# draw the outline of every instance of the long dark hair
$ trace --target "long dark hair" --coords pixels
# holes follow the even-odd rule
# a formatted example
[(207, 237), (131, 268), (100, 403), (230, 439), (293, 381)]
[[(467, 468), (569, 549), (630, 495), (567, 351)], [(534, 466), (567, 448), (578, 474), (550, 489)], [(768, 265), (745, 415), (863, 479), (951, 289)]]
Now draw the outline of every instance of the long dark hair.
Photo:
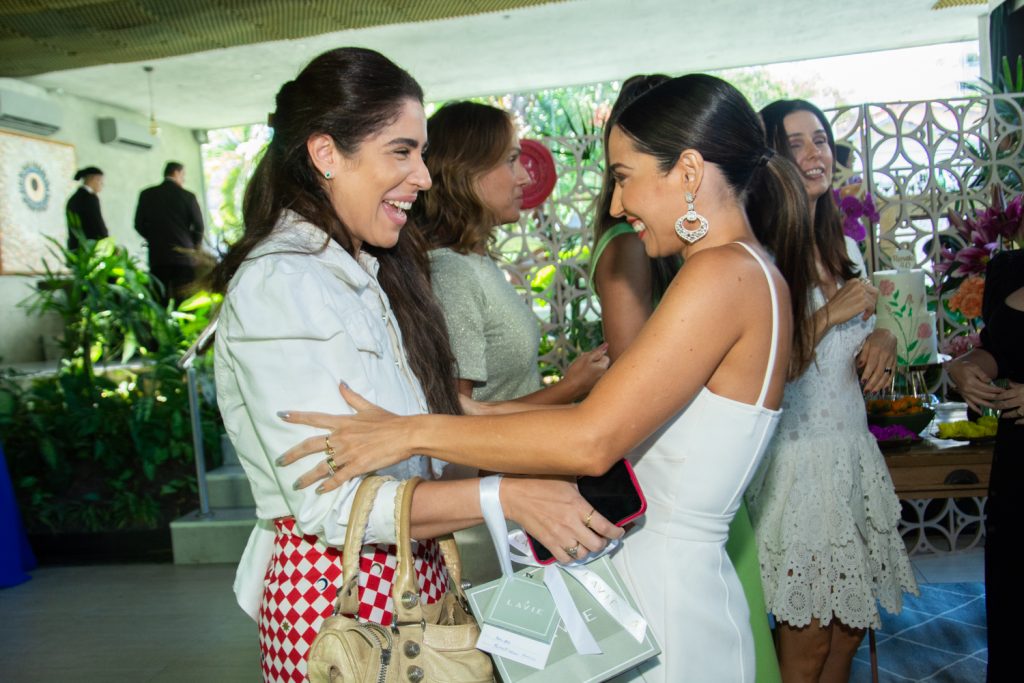
[[(378, 52), (360, 48), (339, 48), (319, 55), (293, 80), (283, 85), (276, 96), (276, 109), (271, 118), (274, 135), (246, 190), (243, 202), (244, 232), (212, 274), (214, 290), (223, 292), (252, 249), (270, 235), (285, 210), (291, 210), (324, 232), (324, 248), (332, 240), (355, 256), (351, 235), (333, 208), (319, 173), (310, 160), (306, 143), (315, 134), (328, 134), (343, 155), (354, 156), (364, 141), (395, 121), (407, 99), (422, 102), (423, 92), (413, 77)], [(432, 412), (457, 414), (461, 412), (454, 382), (455, 367), (442, 314), (430, 288), (425, 259), (414, 227), (407, 224), (394, 248), (385, 249), (366, 244), (362, 248), (379, 259), (378, 281), (388, 297), (402, 333), (410, 364), (421, 384)]]
[[(623, 220), (610, 215), (611, 200), (614, 188), (614, 183), (609, 170), (608, 155), (608, 140), (620, 114), (626, 107), (639, 97), (662, 83), (671, 80), (669, 76), (663, 74), (633, 75), (624, 81), (620, 89), (618, 97), (611, 109), (603, 131), (603, 146), (605, 158), (602, 186), (595, 205), (593, 232), (593, 245), (591, 253), (596, 253), (596, 248), (606, 231)], [(682, 261), (679, 255), (649, 258), (651, 291), (654, 299), (659, 300), (682, 265)]]
[(790, 364), (790, 376), (796, 376), (808, 365), (814, 353), (814, 338), (807, 302), (813, 268), (813, 255), (807, 246), (812, 238), (805, 191), (793, 164), (768, 150), (761, 121), (741, 93), (725, 81), (708, 75), (696, 74), (672, 79), (643, 95), (621, 112), (617, 125), (632, 138), (637, 149), (656, 158), (662, 172), (669, 172), (685, 149), (693, 149), (720, 169), (731, 189), (745, 206), (753, 230), (758, 239), (773, 252), (777, 266), (789, 285), (793, 315), (794, 339)]
[(426, 162), (433, 184), (432, 189), (413, 205), (411, 216), (432, 248), (443, 247), (465, 254), (485, 246), (491, 237), (498, 219), (481, 200), (476, 189), (477, 179), (501, 163), (515, 133), (511, 118), (505, 111), (483, 104), (465, 101), (446, 104), (430, 117), (427, 124), (429, 147)]
[[(853, 263), (848, 257), (839, 209), (831, 191), (827, 191), (815, 201), (813, 228), (815, 244), (826, 273), (834, 279), (846, 280), (857, 276)], [(768, 143), (779, 153), (795, 163), (784, 124), (785, 117), (797, 111), (808, 111), (817, 118), (825, 132), (834, 161), (838, 157), (833, 132), (823, 112), (814, 105), (804, 100), (778, 100), (766, 106), (759, 112), (765, 126)]]

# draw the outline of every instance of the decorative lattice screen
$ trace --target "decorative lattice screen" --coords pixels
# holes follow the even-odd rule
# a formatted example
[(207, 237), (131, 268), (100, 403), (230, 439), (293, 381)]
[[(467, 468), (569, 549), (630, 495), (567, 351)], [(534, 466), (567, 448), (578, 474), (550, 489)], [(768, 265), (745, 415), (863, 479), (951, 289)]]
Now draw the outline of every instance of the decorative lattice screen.
[[(880, 224), (869, 226), (866, 261), (875, 269), (888, 267), (897, 243), (910, 242), (919, 265), (928, 273), (927, 281), (940, 318), (940, 340), (960, 330), (939, 301), (933, 267), (939, 258), (940, 240), (958, 240), (948, 223), (947, 210), (969, 213), (989, 205), (993, 183), (1002, 185), (1010, 197), (1019, 191), (1024, 173), (1024, 116), (1017, 98), (1001, 95), (974, 98), (869, 104), (839, 108), (828, 112), (838, 141), (849, 144), (853, 151), (849, 168), (839, 169), (837, 183), (861, 180), (876, 199), (881, 215)], [(541, 320), (547, 343), (542, 346), (542, 361), (563, 368), (578, 350), (593, 346), (600, 337), (600, 308), (588, 285), (591, 209), (600, 184), (603, 153), (599, 137), (543, 139), (557, 159), (559, 182), (550, 200), (533, 212), (525, 212), (520, 222), (500, 230), (497, 245), (504, 265)]]

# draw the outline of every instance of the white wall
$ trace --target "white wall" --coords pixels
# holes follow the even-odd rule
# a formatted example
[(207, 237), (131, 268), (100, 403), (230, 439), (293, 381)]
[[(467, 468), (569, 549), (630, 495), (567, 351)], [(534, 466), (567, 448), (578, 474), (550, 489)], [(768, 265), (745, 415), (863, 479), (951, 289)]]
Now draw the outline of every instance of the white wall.
[[(14, 79), (0, 78), (0, 89), (15, 91), (48, 99), (59, 105), (63, 112), (62, 128), (49, 139), (75, 145), (76, 167), (97, 166), (104, 171), (105, 186), (100, 196), (102, 212), (111, 236), (145, 262), (145, 249), (141, 239), (133, 230), (133, 219), (138, 194), (144, 188), (161, 182), (164, 164), (169, 160), (178, 161), (186, 166), (186, 188), (195, 193), (205, 211), (200, 148), (190, 130), (162, 123), (157, 143), (151, 150), (133, 150), (100, 143), (97, 128), (97, 117), (115, 116), (147, 125), (146, 115), (59, 92), (49, 92), (37, 86)], [(17, 305), (31, 292), (33, 278), (21, 276), (0, 276), (0, 364), (16, 363), (42, 360), (40, 336), (57, 334), (61, 327), (56, 321), (31, 318)]]

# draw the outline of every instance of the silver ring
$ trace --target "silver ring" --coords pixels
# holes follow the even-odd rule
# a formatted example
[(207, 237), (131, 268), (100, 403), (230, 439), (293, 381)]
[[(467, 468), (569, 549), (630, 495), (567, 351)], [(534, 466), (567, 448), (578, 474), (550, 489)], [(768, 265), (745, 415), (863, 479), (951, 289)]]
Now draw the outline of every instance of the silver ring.
[(886, 367), (884, 368), (883, 369), (883, 373), (890, 374), (894, 371), (893, 370), (891, 367)]
[(574, 546), (566, 548), (563, 548), (567, 555), (574, 560), (577, 559), (581, 544), (578, 540)]

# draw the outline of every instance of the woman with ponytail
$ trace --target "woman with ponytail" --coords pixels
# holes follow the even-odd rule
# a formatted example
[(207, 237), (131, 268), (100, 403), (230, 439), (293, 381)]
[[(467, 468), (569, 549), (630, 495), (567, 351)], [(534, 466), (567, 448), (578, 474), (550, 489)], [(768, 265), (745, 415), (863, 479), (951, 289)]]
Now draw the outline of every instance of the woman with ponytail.
[[(594, 218), (594, 246), (591, 259), (591, 271), (594, 290), (600, 297), (602, 326), (610, 357), (614, 361), (636, 338), (682, 264), (679, 254), (650, 258), (630, 222), (611, 216), (611, 202), (615, 186), (606, 157), (606, 168)], [(763, 596), (756, 541), (746, 505), (741, 503), (730, 526), (726, 550), (737, 572), (750, 612), (750, 624), (754, 638), (758, 683), (779, 683), (780, 674)], [(608, 139), (621, 112), (639, 96), (670, 79), (664, 74), (633, 76), (624, 82), (606, 123), (604, 142), (607, 157)]]
[[(266, 681), (306, 681), (306, 651), (325, 617), (331, 615), (341, 573), (341, 551), (358, 477), (324, 494), (293, 485), (306, 466), (277, 467), (279, 457), (297, 438), (310, 437), (327, 472), (344, 466), (333, 437), (274, 415), (282, 408), (347, 410), (336, 389), (341, 382), (398, 414), (460, 413), (452, 360), (441, 312), (430, 291), (422, 250), (406, 223), (406, 211), (432, 183), (422, 158), (427, 136), (421, 89), (408, 73), (372, 50), (347, 48), (321, 54), (278, 93), (273, 118), (274, 136), (246, 191), (244, 206), (245, 233), (213, 275), (225, 297), (219, 318), (215, 355), (218, 401), (226, 428), (251, 483), (259, 518), (240, 563), (234, 588), (240, 604), (258, 623), (262, 672)], [(482, 522), (477, 480), (436, 481), (446, 463), (419, 455), (374, 471), (399, 479), (424, 478), (414, 493), (411, 518), (417, 578), (424, 602), (437, 602), (447, 589), (447, 575), (433, 537)], [(503, 483), (500, 496), (504, 513), (553, 546), (579, 536), (596, 548), (622, 533), (598, 514), (582, 522), (590, 507), (571, 484), (564, 481), (517, 479)], [(385, 626), (392, 622), (390, 583), (394, 574), (394, 515), (397, 480), (385, 484), (376, 496), (361, 557), (359, 618)]]
[[(416, 452), (494, 471), (558, 474), (602, 474), (629, 452), (649, 507), (613, 559), (631, 588), (664, 652), (629, 675), (635, 680), (743, 682), (755, 681), (754, 647), (746, 601), (725, 548), (729, 525), (776, 425), (787, 371), (808, 364), (810, 344), (790, 344), (809, 335), (805, 320), (790, 313), (802, 309), (805, 293), (797, 252), (778, 260), (795, 270), (781, 274), (759, 242), (748, 216), (748, 201), (763, 192), (781, 200), (759, 229), (811, 236), (804, 195), (793, 167), (766, 148), (762, 124), (743, 96), (726, 82), (706, 75), (674, 78), (638, 98), (623, 110), (609, 136), (609, 168), (615, 183), (610, 211), (631, 223), (649, 256), (682, 255), (684, 264), (641, 331), (582, 403), (554, 410), (528, 405), (519, 413), (459, 417), (394, 415), (344, 387), (342, 393), (357, 415), (303, 417), (333, 430), (329, 436), (345, 466), (333, 476), (320, 464), (300, 479), (299, 486), (316, 483), (329, 493), (354, 474), (404, 461)], [(588, 539), (576, 537), (549, 548), (563, 562), (592, 551)], [(311, 450), (299, 444), (282, 459), (290, 464)]]
[[(763, 464), (746, 495), (757, 538), (765, 600), (777, 623), (781, 675), (786, 683), (849, 681), (852, 659), (867, 629), (879, 627), (878, 600), (891, 613), (900, 611), (903, 591), (916, 591), (916, 585), (898, 526), (901, 511), (884, 459), (867, 427), (862, 391), (877, 391), (888, 384), (895, 362), (895, 338), (887, 331), (873, 330), (876, 289), (865, 280), (865, 267), (857, 244), (842, 234), (841, 220), (831, 192), (835, 142), (825, 115), (810, 103), (798, 100), (771, 103), (761, 112), (770, 144), (800, 176), (804, 187), (804, 209), (815, 227), (813, 240), (779, 230), (763, 239), (782, 265), (785, 252), (796, 246), (813, 260), (804, 285), (809, 307), (802, 309), (814, 347), (814, 364), (800, 369), (786, 388), (782, 421)], [(777, 199), (764, 195), (764, 211)]]

